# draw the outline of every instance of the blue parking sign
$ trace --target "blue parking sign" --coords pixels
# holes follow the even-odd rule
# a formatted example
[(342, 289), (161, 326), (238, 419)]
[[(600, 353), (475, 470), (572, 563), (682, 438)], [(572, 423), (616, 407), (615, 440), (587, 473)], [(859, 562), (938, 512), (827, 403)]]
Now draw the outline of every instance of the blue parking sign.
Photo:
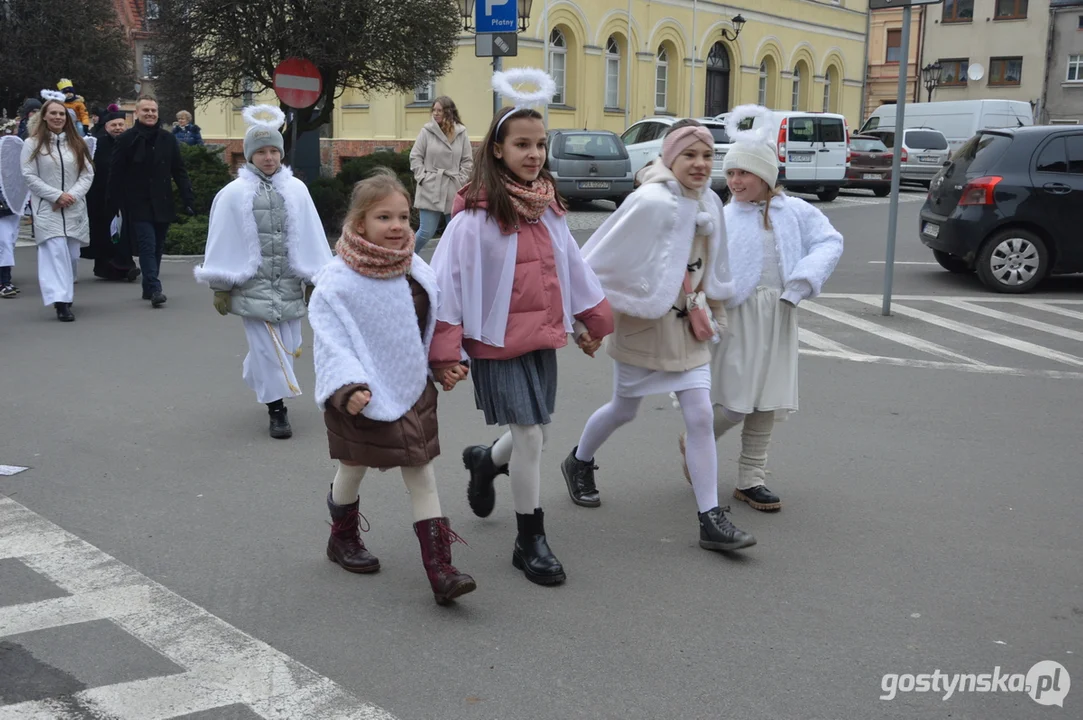
[(516, 32), (518, 23), (517, 10), (517, 0), (478, 0), (476, 6), (475, 32), (481, 33)]

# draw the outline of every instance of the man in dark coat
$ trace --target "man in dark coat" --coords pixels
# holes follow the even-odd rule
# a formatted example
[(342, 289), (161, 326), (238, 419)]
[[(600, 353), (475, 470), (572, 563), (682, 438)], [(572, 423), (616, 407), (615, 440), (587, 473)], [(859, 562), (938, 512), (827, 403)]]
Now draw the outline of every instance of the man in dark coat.
[(118, 137), (114, 148), (108, 191), (109, 211), (120, 209), (124, 223), (129, 226), (139, 253), (142, 278), (143, 298), (151, 301), (153, 307), (157, 308), (167, 303), (158, 274), (169, 224), (176, 219), (173, 196), (172, 183), (176, 182), (189, 216), (195, 214), (193, 193), (176, 140), (170, 132), (159, 127), (157, 100), (144, 96), (136, 103), (135, 126)]
[(97, 137), (97, 144), (94, 156), (95, 174), (93, 183), (86, 197), (90, 228), (90, 245), (83, 249), (82, 257), (94, 260), (94, 275), (105, 280), (133, 282), (140, 274), (132, 256), (131, 234), (124, 222), (119, 243), (114, 243), (112, 228), (116, 215), (111, 214), (107, 199), (112, 160), (116, 139), (127, 130), (125, 115), (117, 106), (113, 105), (99, 114), (100, 133)]

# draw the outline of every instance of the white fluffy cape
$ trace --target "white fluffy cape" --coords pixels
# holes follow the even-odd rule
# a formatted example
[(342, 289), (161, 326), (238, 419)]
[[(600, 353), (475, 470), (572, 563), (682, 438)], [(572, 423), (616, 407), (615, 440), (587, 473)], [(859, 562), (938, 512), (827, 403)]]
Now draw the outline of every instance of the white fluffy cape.
[[(502, 235), (495, 220), (487, 219), (485, 210), (465, 210), (456, 214), (445, 231), (432, 258), (432, 264), (441, 292), (441, 302), (436, 311), (436, 319), (452, 325), (462, 325), (464, 337), (495, 347), (503, 347), (515, 275), (518, 234)], [(586, 264), (564, 218), (548, 207), (540, 220), (547, 229), (552, 245), (563, 305), (565, 331), (572, 334), (575, 316), (600, 304), (605, 298), (602, 286)]]
[(584, 258), (600, 280), (613, 309), (623, 314), (646, 319), (656, 319), (668, 313), (679, 294), (697, 228), (709, 238), (708, 263), (702, 287), (709, 299), (726, 301), (734, 292), (728, 268), (728, 256), (723, 208), (716, 194), (708, 189), (696, 200), (684, 197), (677, 181), (669, 170), (660, 165), (652, 168), (644, 184), (625, 201), (595, 232), (582, 249)]
[[(195, 279), (204, 284), (218, 283), (236, 286), (245, 283), (255, 275), (261, 261), (261, 249), (253, 207), (260, 180), (256, 174), (246, 168), (241, 168), (236, 179), (219, 191), (212, 204), (204, 262), (194, 269)], [(324, 229), (306, 186), (284, 165), (271, 179), (272, 186), (284, 198), (286, 215), (287, 254), (290, 267), (296, 275), (309, 282), (332, 258)]]
[(428, 353), (434, 331), (439, 295), (435, 273), (416, 253), (409, 273), (429, 295), (430, 309), (424, 333), (418, 333), (418, 319), (407, 277), (376, 279), (360, 275), (337, 257), (318, 274), (308, 311), (309, 322), (313, 330), (317, 404), (322, 409), (329, 398), (340, 388), (354, 384), (367, 384), (373, 397), (361, 414), (373, 420), (388, 422), (397, 420), (413, 407), (424, 391), (429, 378)]

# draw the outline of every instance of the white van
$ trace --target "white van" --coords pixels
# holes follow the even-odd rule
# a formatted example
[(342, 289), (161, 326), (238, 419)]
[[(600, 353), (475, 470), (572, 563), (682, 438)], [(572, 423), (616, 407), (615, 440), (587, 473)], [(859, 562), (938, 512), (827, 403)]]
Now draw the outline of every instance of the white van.
[[(904, 128), (930, 128), (940, 131), (947, 139), (953, 153), (979, 131), (985, 128), (1010, 128), (1033, 125), (1032, 106), (1026, 101), (996, 100), (967, 100), (906, 104), (904, 119)], [(896, 119), (895, 104), (878, 106), (862, 126), (861, 133), (882, 129), (894, 129)]]
[(779, 185), (796, 192), (815, 193), (823, 202), (833, 201), (846, 183), (846, 174), (850, 163), (849, 132), (845, 117), (840, 114), (798, 111), (784, 112), (773, 111), (769, 114), (744, 121), (740, 129), (766, 127), (777, 145), (779, 165)]

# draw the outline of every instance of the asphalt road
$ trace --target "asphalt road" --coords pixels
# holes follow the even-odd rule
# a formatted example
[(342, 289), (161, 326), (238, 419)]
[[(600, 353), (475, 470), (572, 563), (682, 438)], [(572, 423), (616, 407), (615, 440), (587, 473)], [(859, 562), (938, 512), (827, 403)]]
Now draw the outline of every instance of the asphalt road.
[[(857, 194), (854, 201), (823, 206), (848, 243), (842, 262), (822, 296), (802, 312), (801, 412), (777, 427), (768, 468), (785, 508), (773, 516), (734, 506), (733, 521), (756, 534), (760, 544), (736, 556), (699, 550), (694, 503), (680, 472), (675, 442), (681, 421), (665, 397), (649, 399), (638, 421), (617, 434), (597, 457), (603, 506), (592, 511), (571, 505), (557, 469), (589, 415), (611, 392), (611, 365), (569, 349), (562, 352), (558, 414), (550, 432), (542, 497), (552, 546), (570, 574), (565, 586), (544, 589), (529, 583), (509, 564), (515, 524), (505, 479), (492, 517), (478, 520), (467, 509), (460, 448), (496, 437), (474, 408), (469, 386), (441, 396), (441, 457), (437, 463), (444, 509), (469, 546), (455, 545), (455, 562), (478, 580), (478, 590), (447, 609), (434, 605), (423, 573), (404, 488), (396, 473), (370, 475), (362, 485), (363, 511), (373, 525), (365, 540), (384, 565), (376, 576), (349, 576), (323, 557), (328, 528), (324, 498), (334, 471), (311, 393), (289, 403), (295, 436), (287, 442), (267, 438), (266, 416), (239, 376), (246, 345), (238, 318), (220, 318), (183, 261), (165, 265), (166, 309), (151, 310), (136, 287), (94, 282), (84, 262), (71, 325), (59, 324), (37, 295), (32, 248), (17, 250), (20, 299), (0, 301), (0, 464), (29, 468), (0, 480), (0, 718), (249, 720), (253, 718), (546, 719), (551, 718), (1006, 719), (1083, 718), (1083, 551), (1081, 545), (1080, 403), (1083, 399), (1083, 278), (1060, 278), (1026, 299), (987, 295), (973, 278), (953, 276), (934, 265), (901, 264), (895, 269), (896, 315), (879, 316), (887, 204)], [(1063, 695), (1063, 707), (1044, 707), (1006, 681), (993, 692), (909, 692), (907, 674), (1024, 674), (1046, 659), (1065, 668), (1041, 702)], [(905, 264), (933, 261), (916, 238), (917, 199), (902, 203), (897, 259)], [(719, 445), (723, 498), (736, 478), (737, 436)], [(303, 389), (314, 388), (310, 353), (297, 363)], [(585, 227), (602, 215), (600, 207), (572, 218)]]

